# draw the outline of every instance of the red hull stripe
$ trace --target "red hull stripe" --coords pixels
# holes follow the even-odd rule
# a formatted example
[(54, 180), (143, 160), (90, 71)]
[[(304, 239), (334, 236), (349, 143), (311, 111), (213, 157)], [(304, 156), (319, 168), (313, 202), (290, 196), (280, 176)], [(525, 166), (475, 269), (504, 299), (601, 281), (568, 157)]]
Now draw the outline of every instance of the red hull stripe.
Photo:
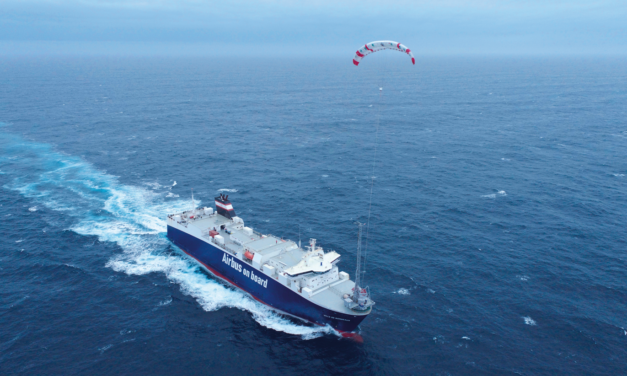
[(180, 248), (185, 253), (200, 263), (213, 273), (215, 275), (222, 279), (226, 280), (227, 281), (234, 286), (244, 291), (246, 290), (244, 290), (232, 281), (227, 278), (223, 275), (196, 258), (186, 251), (184, 249)]

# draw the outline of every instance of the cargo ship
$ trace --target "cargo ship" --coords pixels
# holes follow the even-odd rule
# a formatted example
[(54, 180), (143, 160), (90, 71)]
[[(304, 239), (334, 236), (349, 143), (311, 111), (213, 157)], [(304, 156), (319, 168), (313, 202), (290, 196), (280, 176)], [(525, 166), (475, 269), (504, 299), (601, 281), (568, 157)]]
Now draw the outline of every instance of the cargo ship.
[(268, 234), (262, 234), (245, 225), (244, 220), (236, 215), (234, 208), (227, 195), (221, 194), (215, 200), (215, 210), (211, 207), (198, 208), (193, 204), (189, 211), (167, 215), (167, 237), (179, 248), (217, 278), (243, 291), (256, 300), (276, 311), (314, 324), (331, 327), (346, 337), (350, 337), (357, 330), (358, 326), (371, 312), (375, 302), (371, 300), (369, 289), (361, 287), (359, 282), (361, 258), (361, 223), (359, 229), (355, 282), (351, 280), (349, 274), (338, 269), (340, 254), (334, 251), (325, 251), (316, 244), (316, 239), (311, 239), (308, 246), (303, 249), (299, 243)]

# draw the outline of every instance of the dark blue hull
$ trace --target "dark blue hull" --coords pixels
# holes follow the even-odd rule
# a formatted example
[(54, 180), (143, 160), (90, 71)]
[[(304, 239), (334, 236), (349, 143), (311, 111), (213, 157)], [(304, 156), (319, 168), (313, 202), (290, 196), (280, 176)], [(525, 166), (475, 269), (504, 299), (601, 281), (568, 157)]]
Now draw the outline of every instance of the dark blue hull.
[(243, 290), (259, 301), (275, 309), (319, 325), (329, 325), (340, 332), (353, 332), (360, 323), (368, 315), (349, 315), (333, 311), (319, 306), (306, 299), (296, 292), (258, 271), (248, 264), (210, 244), (173, 227), (168, 226), (167, 230), (168, 238), (186, 253), (198, 261), (216, 276)]

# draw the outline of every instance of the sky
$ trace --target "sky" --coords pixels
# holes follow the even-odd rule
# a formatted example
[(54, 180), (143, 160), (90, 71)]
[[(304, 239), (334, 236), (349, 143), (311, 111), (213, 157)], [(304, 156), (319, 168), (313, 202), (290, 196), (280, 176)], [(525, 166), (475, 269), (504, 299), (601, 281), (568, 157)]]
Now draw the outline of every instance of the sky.
[(627, 0), (516, 0), (478, 0), (472, 1), (450, 0), (346, 0), (262, 0), (258, 1), (226, 0), (0, 0), (0, 55), (40, 54), (197, 55), (217, 56), (240, 55), (341, 55), (373, 40), (396, 40), (425, 55), (487, 54), (546, 55), (574, 54), (581, 55), (627, 55)]

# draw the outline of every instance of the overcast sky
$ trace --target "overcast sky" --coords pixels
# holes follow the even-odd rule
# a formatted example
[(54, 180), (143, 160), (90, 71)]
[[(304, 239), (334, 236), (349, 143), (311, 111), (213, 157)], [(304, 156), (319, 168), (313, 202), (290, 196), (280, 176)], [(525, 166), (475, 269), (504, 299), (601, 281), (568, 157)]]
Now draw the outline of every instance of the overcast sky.
[(329, 0), (265, 0), (259, 1), (227, 0), (0, 0), (0, 54), (43, 53), (74, 53), (244, 55), (251, 53), (270, 55), (300, 55), (309, 54), (336, 55), (373, 40), (388, 39), (400, 41), (420, 54), (627, 54), (627, 0), (515, 0), (478, 0), (472, 1), (450, 0), (381, 0), (337, 1)]

